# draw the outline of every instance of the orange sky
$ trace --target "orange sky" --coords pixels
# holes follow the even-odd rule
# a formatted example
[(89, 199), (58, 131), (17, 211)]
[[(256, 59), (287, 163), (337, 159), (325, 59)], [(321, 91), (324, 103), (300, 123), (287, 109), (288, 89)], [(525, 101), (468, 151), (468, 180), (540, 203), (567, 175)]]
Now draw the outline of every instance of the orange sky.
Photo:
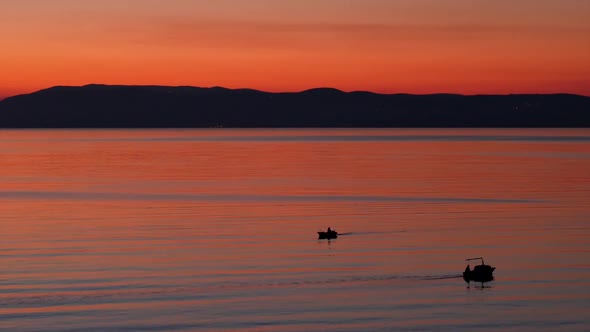
[(140, 84), (248, 87), (271, 91), (296, 91), (319, 86), (329, 86), (345, 90), (366, 90), (391, 93), (401, 92), (416, 93), (450, 92), (470, 94), (477, 93), (543, 93), (564, 92), (590, 95), (590, 0), (316, 0), (99, 0), (23, 0), (0, 2), (0, 97), (29, 92), (55, 85), (81, 85), (91, 83), (120, 84)]

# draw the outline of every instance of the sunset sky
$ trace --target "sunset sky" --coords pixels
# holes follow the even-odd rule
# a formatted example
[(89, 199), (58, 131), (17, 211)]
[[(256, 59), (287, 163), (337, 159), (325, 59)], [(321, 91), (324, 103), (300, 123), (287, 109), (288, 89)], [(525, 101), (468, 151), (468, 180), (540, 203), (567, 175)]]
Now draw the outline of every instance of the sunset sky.
[(470, 94), (481, 93), (548, 93), (563, 92), (590, 95), (590, 0), (223, 0), (20, 0), (4, 1), (0, 1), (0, 98), (16, 94), (30, 92), (55, 85), (81, 85), (91, 83), (247, 87), (270, 91), (298, 91), (314, 87), (328, 86), (346, 90), (365, 90), (388, 93), (424, 93), (447, 92)]

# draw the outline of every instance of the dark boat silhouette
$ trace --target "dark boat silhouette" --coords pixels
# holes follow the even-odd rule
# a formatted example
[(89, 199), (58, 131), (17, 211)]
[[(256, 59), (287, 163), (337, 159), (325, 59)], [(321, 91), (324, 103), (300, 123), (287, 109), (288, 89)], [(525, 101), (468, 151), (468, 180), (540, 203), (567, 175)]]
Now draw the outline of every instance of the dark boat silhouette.
[(318, 239), (334, 239), (338, 237), (338, 232), (329, 228), (328, 229), (328, 230), (324, 232), (325, 231), (318, 231)]
[(497, 268), (485, 264), (483, 257), (478, 257), (476, 258), (472, 258), (466, 259), (466, 261), (477, 260), (481, 260), (481, 264), (474, 266), (473, 270), (471, 270), (468, 264), (463, 274), (463, 278), (468, 284), (470, 281), (481, 282), (488, 282), (494, 280), (493, 272)]

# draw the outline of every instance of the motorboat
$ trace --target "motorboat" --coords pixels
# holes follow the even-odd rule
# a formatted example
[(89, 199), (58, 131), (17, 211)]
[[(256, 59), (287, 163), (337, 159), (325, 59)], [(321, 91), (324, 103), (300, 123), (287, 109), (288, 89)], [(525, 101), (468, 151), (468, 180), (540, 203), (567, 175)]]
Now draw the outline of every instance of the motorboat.
[(470, 281), (481, 282), (488, 282), (494, 280), (493, 271), (497, 268), (485, 264), (483, 257), (478, 257), (474, 258), (469, 258), (465, 261), (481, 260), (481, 264), (474, 266), (473, 271), (468, 264), (463, 274), (463, 278), (468, 284)]
[(327, 231), (318, 231), (318, 239), (336, 239), (338, 236), (338, 232), (329, 228), (328, 229)]

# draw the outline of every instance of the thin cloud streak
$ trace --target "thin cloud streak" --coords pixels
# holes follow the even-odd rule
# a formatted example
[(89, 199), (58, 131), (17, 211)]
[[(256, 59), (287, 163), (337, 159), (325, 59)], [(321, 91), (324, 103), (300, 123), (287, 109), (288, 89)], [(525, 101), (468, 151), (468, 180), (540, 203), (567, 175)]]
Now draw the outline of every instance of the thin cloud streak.
[[(89, 30), (70, 33), (71, 42), (89, 43), (98, 41), (104, 43), (125, 44), (133, 44), (141, 46), (189, 47), (231, 49), (251, 49), (255, 48), (269, 50), (306, 49), (314, 53), (318, 49), (329, 49), (333, 47), (365, 47), (369, 50), (389, 50), (402, 48), (406, 45), (419, 45), (437, 47), (442, 44), (483, 43), (501, 43), (510, 44), (513, 39), (524, 45), (541, 41), (546, 42), (556, 40), (575, 43), (584, 39), (590, 31), (580, 28), (552, 26), (500, 25), (470, 24), (440, 25), (347, 23), (302, 23), (227, 21), (197, 21), (175, 18), (159, 19), (111, 25), (91, 25)], [(88, 33), (94, 38), (93, 42), (88, 40)]]

